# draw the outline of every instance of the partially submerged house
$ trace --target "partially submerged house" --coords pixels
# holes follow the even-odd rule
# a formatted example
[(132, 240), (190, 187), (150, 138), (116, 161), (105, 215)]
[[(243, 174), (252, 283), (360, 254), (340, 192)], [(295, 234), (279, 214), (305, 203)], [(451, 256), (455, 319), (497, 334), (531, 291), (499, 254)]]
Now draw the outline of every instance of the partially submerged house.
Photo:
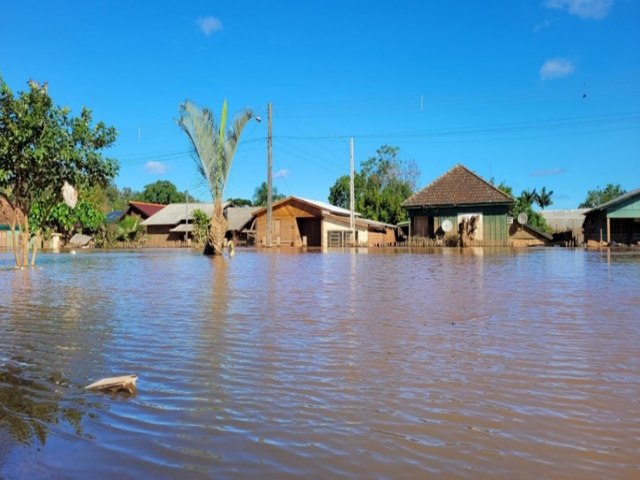
[[(392, 245), (396, 243), (396, 227), (385, 223), (362, 219), (358, 213), (355, 219), (355, 239), (352, 239), (352, 231), (350, 225), (350, 211), (327, 203), (294, 196), (290, 196), (272, 204), (272, 246), (278, 246), (341, 247), (353, 245), (375, 246)], [(267, 246), (267, 208), (263, 207), (255, 213), (256, 219), (256, 246)]]
[[(213, 211), (213, 203), (173, 203), (166, 206), (142, 222), (142, 225), (146, 227), (147, 232), (145, 246), (150, 247), (175, 247), (186, 246), (193, 228), (192, 223), (193, 215), (193, 211), (197, 209), (202, 211), (210, 218)], [(223, 208), (228, 207), (228, 203), (224, 203)]]
[[(147, 231), (145, 246), (154, 247), (178, 247), (188, 245), (193, 238), (193, 211), (202, 210), (209, 219), (212, 215), (214, 207), (213, 203), (174, 203), (167, 206), (142, 222)], [(254, 212), (260, 208), (248, 207), (233, 207), (229, 202), (225, 202), (222, 207), (228, 222), (227, 233), (227, 238), (233, 240), (237, 244), (247, 244), (247, 230), (249, 230), (254, 219)]]
[(413, 195), (401, 204), (407, 210), (409, 217), (409, 235), (430, 238), (442, 238), (446, 235), (457, 235), (461, 229), (474, 246), (509, 246), (508, 214), (514, 203), (513, 198), (462, 165), (458, 164), (423, 189)]
[(593, 241), (609, 243), (636, 244), (640, 241), (640, 188), (619, 196), (605, 203), (586, 212), (583, 226), (585, 242)]

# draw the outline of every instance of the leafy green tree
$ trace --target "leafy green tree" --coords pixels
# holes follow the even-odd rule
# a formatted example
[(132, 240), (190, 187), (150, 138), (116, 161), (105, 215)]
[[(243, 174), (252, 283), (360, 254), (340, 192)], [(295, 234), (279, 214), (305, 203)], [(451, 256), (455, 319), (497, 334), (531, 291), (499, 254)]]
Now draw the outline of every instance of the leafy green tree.
[(209, 242), (214, 254), (222, 254), (228, 222), (224, 216), (222, 205), (222, 198), (233, 159), (243, 128), (254, 114), (249, 110), (244, 110), (236, 116), (231, 127), (226, 130), (227, 116), (227, 100), (224, 101), (219, 125), (215, 124), (213, 113), (208, 108), (202, 108), (187, 100), (180, 107), (180, 116), (178, 123), (190, 140), (194, 156), (199, 172), (206, 181), (210, 189), (214, 202), (214, 207), (209, 235)]
[[(112, 145), (116, 137), (116, 130), (99, 121), (94, 127), (90, 110), (83, 108), (78, 117), (72, 117), (68, 108), (56, 106), (49, 95), (47, 84), (41, 85), (34, 81), (28, 82), (29, 90), (21, 92), (16, 96), (0, 76), (0, 190), (10, 203), (13, 212), (12, 227), (15, 237), (13, 244), (16, 267), (23, 267), (29, 264), (29, 239), (35, 233), (36, 240), (31, 259), (31, 265), (35, 264), (37, 248), (43, 229), (47, 224), (51, 210), (62, 200), (62, 188), (65, 181), (82, 191), (96, 184), (106, 185), (118, 172), (117, 162), (113, 159), (103, 157), (101, 151)], [(28, 215), (36, 202), (39, 206), (40, 223), (32, 229)]]
[[(264, 182), (259, 186), (255, 188), (253, 199), (253, 206), (260, 207), (267, 206), (268, 202), (268, 186), (266, 182)], [(285, 195), (278, 193), (278, 188), (272, 185), (272, 200), (277, 201), (285, 198)]]
[[(403, 161), (398, 158), (399, 147), (384, 145), (376, 151), (376, 155), (362, 163), (361, 170), (354, 175), (354, 208), (366, 218), (396, 224), (406, 219), (406, 212), (401, 207), (401, 203), (412, 194), (415, 190), (420, 173), (414, 161)], [(349, 208), (350, 202), (350, 176), (341, 176), (330, 189), (329, 198), (329, 203), (345, 208)]]
[(547, 207), (553, 204), (552, 196), (553, 194), (553, 190), (546, 191), (546, 187), (542, 187), (540, 191), (536, 193), (535, 201), (542, 210)]
[(137, 198), (138, 200), (151, 203), (165, 204), (176, 203), (184, 203), (186, 199), (184, 192), (179, 192), (174, 184), (167, 180), (158, 180), (156, 182), (146, 185)]
[(228, 202), (232, 203), (234, 206), (239, 207), (249, 206), (253, 206), (253, 204), (252, 200), (248, 199), (240, 198), (228, 198), (227, 201)]
[(620, 184), (614, 184), (608, 183), (604, 189), (598, 188), (588, 191), (585, 201), (580, 204), (578, 208), (594, 208), (607, 202), (627, 192), (622, 188)]
[(79, 200), (75, 208), (71, 208), (65, 202), (60, 202), (48, 211), (46, 218), (42, 216), (46, 211), (46, 207), (43, 208), (40, 203), (37, 202), (32, 205), (29, 215), (29, 220), (32, 226), (42, 231), (46, 237), (53, 231), (60, 233), (67, 239), (75, 233), (81, 233), (92, 235), (96, 233), (105, 221), (105, 216), (102, 212), (89, 202), (85, 200)]
[(199, 209), (195, 209), (192, 213), (193, 219), (193, 235), (194, 239), (197, 244), (202, 245), (206, 242), (209, 232), (209, 219), (204, 211)]

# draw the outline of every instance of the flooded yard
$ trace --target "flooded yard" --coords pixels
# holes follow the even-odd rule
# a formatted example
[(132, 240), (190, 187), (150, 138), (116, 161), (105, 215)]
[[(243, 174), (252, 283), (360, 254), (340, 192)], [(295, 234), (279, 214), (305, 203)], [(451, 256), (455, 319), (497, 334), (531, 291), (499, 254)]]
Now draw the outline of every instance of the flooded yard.
[[(212, 259), (184, 250), (43, 254), (35, 271), (13, 271), (10, 253), (0, 253), (0, 479), (29, 478), (273, 478), (640, 478), (640, 255), (550, 249), (521, 251), (374, 251), (314, 253), (239, 251), (234, 258)], [(131, 396), (85, 392), (84, 386), (104, 376), (138, 374), (138, 394)]]

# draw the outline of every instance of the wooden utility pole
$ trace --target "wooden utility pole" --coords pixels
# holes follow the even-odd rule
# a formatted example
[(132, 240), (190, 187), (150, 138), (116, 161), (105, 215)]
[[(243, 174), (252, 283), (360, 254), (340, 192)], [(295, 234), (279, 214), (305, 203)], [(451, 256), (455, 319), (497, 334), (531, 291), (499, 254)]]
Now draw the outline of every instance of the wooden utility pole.
[(267, 108), (268, 132), (267, 171), (267, 247), (272, 248), (272, 107), (271, 103), (268, 103)]
[(354, 140), (352, 136), (350, 139), (350, 218), (351, 240), (351, 244), (355, 246), (356, 245), (355, 228), (354, 200)]

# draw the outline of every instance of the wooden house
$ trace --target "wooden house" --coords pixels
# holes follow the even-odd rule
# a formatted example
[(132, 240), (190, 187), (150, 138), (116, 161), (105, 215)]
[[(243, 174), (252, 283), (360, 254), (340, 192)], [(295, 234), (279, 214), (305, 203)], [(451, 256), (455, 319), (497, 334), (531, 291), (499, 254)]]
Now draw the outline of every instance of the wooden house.
[[(350, 211), (327, 203), (294, 196), (290, 196), (274, 203), (272, 209), (272, 246), (344, 247), (353, 245), (370, 246), (394, 245), (396, 241), (396, 227), (388, 224), (362, 219), (358, 213), (355, 219), (355, 242), (352, 238), (352, 232), (350, 226)], [(263, 208), (255, 212), (256, 220), (256, 246), (267, 246), (267, 207)]]
[(627, 244), (639, 244), (640, 240), (640, 188), (619, 196), (605, 203), (586, 212), (583, 226), (585, 241)]
[(460, 228), (467, 233), (468, 244), (476, 246), (509, 246), (508, 213), (514, 202), (513, 198), (462, 165), (458, 164), (426, 187), (403, 202), (402, 207), (407, 210), (409, 217), (409, 235), (436, 239), (444, 237), (450, 227), (449, 235), (457, 235)]
[[(145, 246), (150, 247), (175, 247), (186, 246), (189, 242), (190, 234), (192, 230), (192, 225), (193, 211), (197, 209), (201, 210), (210, 218), (213, 211), (213, 203), (173, 203), (166, 206), (142, 222), (142, 225), (146, 227), (146, 235)], [(223, 208), (227, 207), (229, 203), (224, 203)]]
[[(174, 203), (167, 206), (142, 222), (147, 231), (145, 246), (154, 247), (177, 247), (189, 245), (193, 237), (193, 212), (200, 209), (210, 218), (213, 212), (214, 203)], [(228, 221), (227, 238), (233, 240), (235, 244), (247, 244), (247, 231), (254, 219), (254, 212), (259, 209), (251, 207), (234, 207), (226, 201), (223, 205), (224, 213)]]

